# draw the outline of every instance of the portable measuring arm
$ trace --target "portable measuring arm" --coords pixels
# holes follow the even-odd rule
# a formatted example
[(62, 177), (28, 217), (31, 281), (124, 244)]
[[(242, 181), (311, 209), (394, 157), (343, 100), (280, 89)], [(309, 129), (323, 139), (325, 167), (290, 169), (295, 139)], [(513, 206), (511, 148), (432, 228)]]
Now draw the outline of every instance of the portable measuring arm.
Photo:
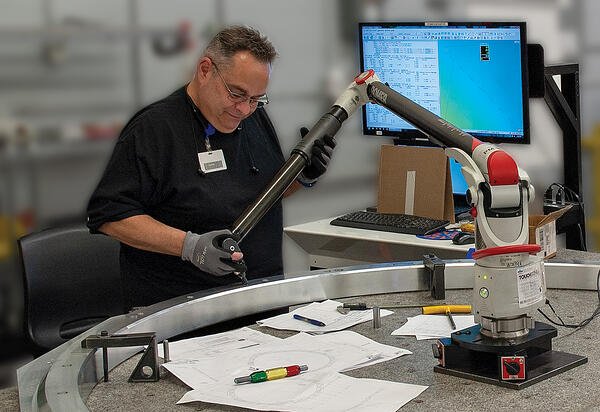
[[(250, 207), (235, 222), (232, 232), (241, 238), (259, 221), (310, 161), (310, 151), (315, 140), (326, 135), (334, 137), (344, 121), (363, 105), (369, 103), (379, 104), (412, 124), (427, 135), (431, 141), (445, 148), (445, 153), (459, 162), (468, 185), (467, 199), (471, 207), (471, 212), (475, 219), (475, 234), (477, 251), (474, 255), (475, 261), (475, 284), (473, 298), (475, 321), (481, 324), (481, 333), (494, 338), (507, 338), (527, 335), (535, 323), (531, 315), (545, 303), (545, 277), (541, 260), (531, 255), (540, 249), (538, 245), (528, 245), (528, 204), (534, 200), (534, 189), (527, 174), (517, 166), (512, 157), (494, 145), (482, 142), (405, 97), (380, 81), (372, 69), (359, 74), (335, 102), (294, 149), (291, 156), (269, 185)], [(524, 290), (533, 291), (524, 298), (522, 294)]]

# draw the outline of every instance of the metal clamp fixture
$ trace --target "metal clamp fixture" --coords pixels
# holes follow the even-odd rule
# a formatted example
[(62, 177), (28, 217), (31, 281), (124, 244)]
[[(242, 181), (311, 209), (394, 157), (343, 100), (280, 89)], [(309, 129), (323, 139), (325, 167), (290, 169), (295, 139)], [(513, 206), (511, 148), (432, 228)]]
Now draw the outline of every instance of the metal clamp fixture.
[[(88, 349), (102, 348), (103, 356), (103, 363), (104, 381), (108, 383), (108, 347), (123, 347), (147, 345), (143, 355), (129, 378), (129, 382), (155, 382), (160, 379), (157, 346), (155, 333), (138, 333), (115, 335), (109, 335), (107, 331), (103, 331), (98, 335), (90, 335), (81, 342), (81, 348)], [(165, 353), (168, 353), (168, 349), (165, 349)]]
[(423, 256), (423, 263), (428, 274), (431, 296), (435, 299), (445, 299), (445, 262), (433, 254), (427, 254)]

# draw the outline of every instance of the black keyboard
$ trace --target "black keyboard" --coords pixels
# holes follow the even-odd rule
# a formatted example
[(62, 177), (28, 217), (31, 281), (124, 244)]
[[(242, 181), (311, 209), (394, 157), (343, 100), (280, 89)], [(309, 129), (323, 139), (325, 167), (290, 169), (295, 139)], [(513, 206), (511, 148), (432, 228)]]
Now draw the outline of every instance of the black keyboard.
[(330, 222), (331, 225), (381, 231), (419, 235), (424, 235), (433, 233), (444, 229), (450, 222), (446, 220), (440, 220), (411, 215), (397, 214), (386, 214), (374, 212), (362, 211), (350, 213), (335, 219)]

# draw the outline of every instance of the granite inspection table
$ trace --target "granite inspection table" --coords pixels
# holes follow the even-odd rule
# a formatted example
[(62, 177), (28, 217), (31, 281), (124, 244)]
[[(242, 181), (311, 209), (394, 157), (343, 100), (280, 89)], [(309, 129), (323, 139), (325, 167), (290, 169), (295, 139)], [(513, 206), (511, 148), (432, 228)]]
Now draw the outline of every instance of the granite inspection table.
[[(510, 389), (432, 372), (437, 361), (432, 355), (431, 345), (435, 340), (418, 341), (413, 337), (391, 336), (391, 332), (401, 326), (408, 316), (415, 316), (421, 312), (418, 308), (406, 309), (394, 309), (394, 314), (381, 319), (381, 328), (375, 330), (371, 322), (360, 324), (350, 329), (379, 342), (407, 349), (414, 353), (390, 361), (348, 372), (348, 376), (386, 380), (431, 386), (426, 391), (403, 407), (401, 411), (465, 410), (498, 410), (557, 411), (587, 410), (594, 407), (600, 408), (600, 349), (596, 341), (600, 331), (600, 319), (595, 319), (586, 327), (573, 333), (568, 329), (559, 327), (559, 336), (553, 340), (553, 349), (589, 357), (588, 363), (521, 390)], [(136, 411), (178, 410), (185, 411), (229, 412), (246, 410), (242, 408), (196, 402), (183, 405), (175, 405), (178, 399), (190, 389), (170, 374), (155, 383), (129, 383), (127, 380), (140, 356), (136, 356), (111, 371), (109, 383), (101, 382), (94, 388), (87, 400), (87, 405), (91, 411), (121, 410)], [(592, 291), (549, 290), (547, 297), (565, 322), (574, 322), (590, 315), (598, 304), (598, 295)], [(436, 303), (427, 292), (411, 292), (386, 295), (368, 296), (343, 300), (347, 302), (365, 302), (369, 305), (410, 304), (428, 305)], [(446, 302), (457, 303), (469, 302), (471, 290), (453, 290), (446, 293)], [(293, 333), (258, 327), (252, 327), (279, 337), (286, 337)], [(536, 320), (544, 320), (540, 315)]]
[[(411, 316), (420, 313), (418, 308), (394, 310), (394, 315), (382, 318), (382, 328), (374, 329), (369, 321), (351, 329), (379, 342), (408, 349), (414, 353), (386, 362), (349, 372), (350, 376), (371, 378), (426, 385), (431, 387), (401, 409), (410, 411), (451, 410), (505, 410), (519, 408), (530, 410), (587, 410), (600, 407), (600, 350), (597, 344), (597, 337), (600, 331), (600, 321), (595, 319), (577, 332), (558, 326), (558, 337), (553, 340), (553, 349), (589, 357), (587, 363), (519, 391), (432, 372), (437, 360), (432, 356), (431, 345), (433, 340), (417, 341), (412, 337), (399, 337), (389, 335)], [(189, 388), (170, 375), (154, 383), (128, 383), (127, 379), (137, 361), (133, 353), (114, 356), (109, 382), (96, 384), (102, 373), (98, 356), (74, 349), (81, 342), (74, 342), (69, 351), (66, 347), (49, 358), (56, 364), (70, 358), (72, 363), (46, 371), (48, 377), (65, 377), (67, 386), (75, 371), (64, 370), (74, 366), (85, 372), (95, 371), (92, 377), (75, 377), (82, 403), (72, 403), (71, 393), (61, 393), (65, 397), (52, 398), (53, 392), (61, 387), (39, 387), (28, 398), (26, 390), (21, 394), (21, 410), (27, 410), (34, 394), (44, 393), (51, 410), (67, 410), (60, 407), (76, 405), (78, 410), (172, 410), (239, 411), (244, 409), (198, 402), (185, 405), (174, 404)], [(333, 297), (348, 302), (363, 301), (370, 305), (414, 304), (419, 305), (436, 304), (426, 290), (423, 268), (416, 263), (406, 262), (312, 272), (308, 276), (260, 285), (250, 296), (255, 299), (263, 286), (268, 286), (269, 296), (276, 291), (275, 301), (267, 309), (282, 307), (281, 301), (291, 305)], [(600, 260), (592, 260), (598, 256), (578, 252), (560, 255), (555, 263), (547, 263), (548, 298), (566, 322), (576, 323), (591, 315), (600, 302), (595, 287), (597, 274), (600, 270)], [(124, 325), (131, 331), (146, 321), (145, 327), (165, 328), (148, 318), (196, 304), (202, 306), (203, 300), (220, 299), (230, 303), (228, 315), (207, 313), (203, 326), (217, 323), (244, 309), (231, 307), (233, 297), (225, 291), (207, 296), (187, 296), (187, 302), (171, 302), (138, 315), (112, 325), (115, 331)], [(472, 291), (464, 288), (471, 276), (472, 261), (457, 261), (446, 266), (446, 303), (470, 303)], [(19, 384), (29, 382), (26, 378), (33, 376), (31, 368), (21, 371)], [(174, 336), (172, 324), (160, 332), (159, 339)], [(291, 333), (259, 328), (282, 338)], [(577, 290), (565, 290), (570, 285)], [(180, 323), (187, 323), (185, 315)]]

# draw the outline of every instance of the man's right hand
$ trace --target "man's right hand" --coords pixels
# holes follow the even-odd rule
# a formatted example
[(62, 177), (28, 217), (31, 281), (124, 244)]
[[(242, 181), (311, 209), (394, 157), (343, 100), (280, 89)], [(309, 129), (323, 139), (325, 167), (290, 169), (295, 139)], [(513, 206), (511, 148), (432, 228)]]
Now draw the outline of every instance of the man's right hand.
[[(186, 261), (189, 261), (203, 271), (216, 276), (224, 276), (232, 273), (239, 268), (238, 262), (242, 260), (243, 254), (238, 251), (231, 252), (220, 248), (224, 239), (233, 238), (231, 231), (227, 230), (218, 230), (199, 235), (188, 231), (184, 240), (181, 258)], [(239, 250), (239, 246), (235, 249)]]
[[(326, 171), (330, 162), (333, 151), (337, 143), (336, 142), (335, 138), (328, 135), (326, 135), (315, 140), (312, 146), (310, 164), (306, 166), (299, 177), (299, 180), (306, 186), (314, 184), (320, 176), (324, 174)], [(300, 133), (303, 139), (308, 134), (309, 130), (302, 126)]]

